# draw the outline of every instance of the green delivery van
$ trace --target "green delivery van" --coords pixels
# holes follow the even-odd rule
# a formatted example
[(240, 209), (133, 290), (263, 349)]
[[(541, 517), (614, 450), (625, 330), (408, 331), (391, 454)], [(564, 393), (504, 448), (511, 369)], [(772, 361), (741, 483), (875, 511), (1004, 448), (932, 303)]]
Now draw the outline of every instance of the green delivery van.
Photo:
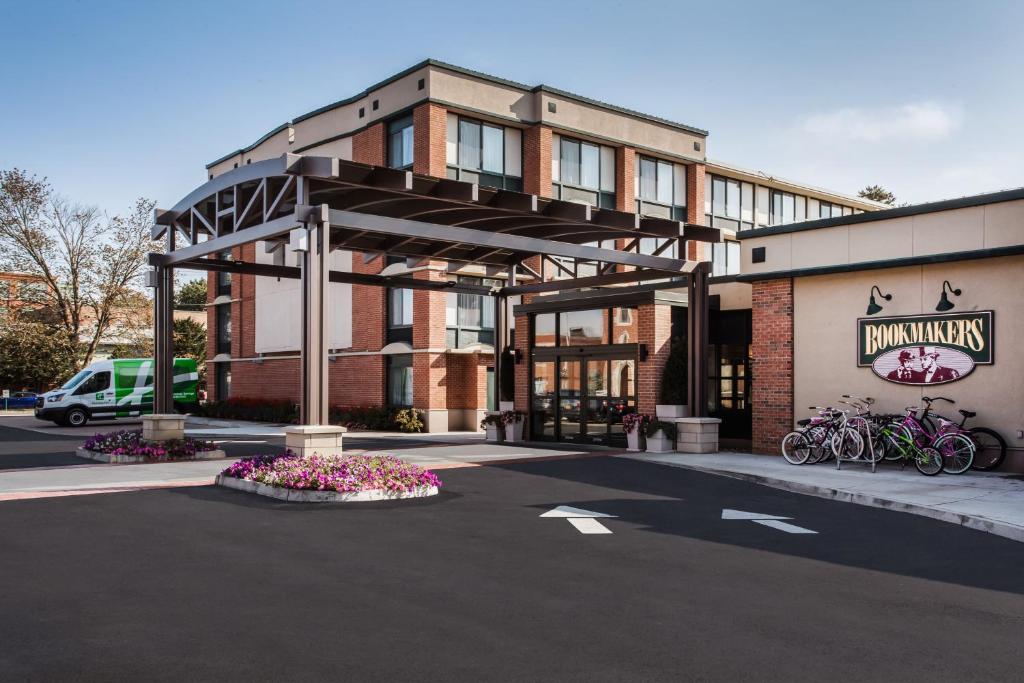
[[(91, 419), (111, 419), (125, 417), (135, 417), (153, 412), (153, 359), (114, 359), (96, 362), (83, 369), (59, 388), (42, 394), (37, 398), (34, 413), (38, 419), (52, 421), (63, 426), (83, 426)], [(198, 405), (197, 387), (198, 373), (195, 359), (175, 358), (173, 368), (173, 398), (176, 409), (184, 413)]]

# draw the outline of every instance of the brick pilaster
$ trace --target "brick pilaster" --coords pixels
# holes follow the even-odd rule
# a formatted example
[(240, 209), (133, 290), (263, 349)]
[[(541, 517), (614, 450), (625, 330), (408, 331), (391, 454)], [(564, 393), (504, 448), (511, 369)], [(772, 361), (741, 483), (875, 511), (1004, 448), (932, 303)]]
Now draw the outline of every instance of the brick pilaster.
[(755, 453), (778, 453), (780, 440), (793, 426), (793, 286), (791, 277), (757, 282), (752, 283), (752, 304), (751, 391), (753, 446)]
[(372, 125), (357, 133), (353, 137), (353, 161), (376, 165), (386, 165), (385, 128), (383, 121)]
[[(413, 354), (413, 388), (414, 406), (419, 409), (442, 409), (447, 407), (448, 378), (447, 373), (447, 353), (430, 351)], [(447, 294), (441, 291), (413, 290), (413, 346), (414, 350), (429, 349), (444, 349), (446, 345), (446, 328), (445, 311)], [(413, 277), (418, 280), (442, 281), (446, 279), (444, 271), (431, 269), (414, 272)], [(433, 266), (443, 267), (443, 262), (431, 262)]]
[(446, 162), (447, 110), (442, 106), (429, 102), (416, 107), (413, 114), (414, 128), (414, 158), (413, 169), (416, 173), (442, 178), (446, 177)]
[(646, 345), (647, 359), (640, 363), (637, 373), (637, 390), (638, 412), (653, 415), (660, 400), (660, 390), (663, 372), (671, 349), (671, 307), (666, 305), (647, 304), (639, 306), (637, 311), (638, 321), (638, 338), (640, 343)]
[(616, 198), (616, 209), (620, 211), (635, 212), (636, 208), (635, 175), (636, 151), (630, 147), (619, 147), (616, 151), (615, 180)]
[(525, 130), (523, 136), (523, 184), (525, 192), (542, 197), (551, 197), (552, 129), (547, 126), (537, 124)]
[[(706, 168), (704, 164), (692, 164), (687, 167), (686, 188), (687, 200), (687, 223), (703, 225), (705, 221), (704, 205)], [(692, 240), (688, 246), (686, 257), (691, 260), (709, 260), (711, 254), (707, 252), (706, 245)]]

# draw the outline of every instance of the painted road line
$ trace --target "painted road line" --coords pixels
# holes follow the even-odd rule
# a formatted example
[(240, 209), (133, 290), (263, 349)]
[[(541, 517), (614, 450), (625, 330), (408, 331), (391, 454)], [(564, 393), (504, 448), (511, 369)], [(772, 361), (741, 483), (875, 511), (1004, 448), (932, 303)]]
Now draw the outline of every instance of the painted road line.
[(614, 518), (614, 515), (591, 511), (570, 506), (561, 505), (553, 509), (541, 514), (540, 517), (557, 518), (567, 519), (581, 534), (612, 534), (613, 532), (598, 521), (598, 518)]
[(781, 521), (772, 519), (754, 519), (755, 523), (789, 533), (794, 534), (817, 534), (818, 532), (801, 527)]
[(817, 534), (818, 532), (781, 521), (792, 519), (791, 517), (787, 517), (762, 513), (751, 512), (731, 509), (722, 509), (721, 519), (726, 520), (738, 520), (751, 521), (764, 526), (788, 533), (795, 534)]
[(612, 534), (613, 532), (602, 524), (597, 519), (588, 517), (586, 518), (568, 518), (568, 520), (581, 534)]

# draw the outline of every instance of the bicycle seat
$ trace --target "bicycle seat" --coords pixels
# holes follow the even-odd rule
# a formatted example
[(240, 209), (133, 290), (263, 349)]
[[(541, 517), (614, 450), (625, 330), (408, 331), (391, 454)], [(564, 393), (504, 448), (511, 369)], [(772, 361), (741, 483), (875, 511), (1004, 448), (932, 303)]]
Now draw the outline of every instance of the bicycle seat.
[(812, 419), (808, 418), (797, 420), (797, 424), (801, 426), (806, 426), (810, 424)]
[(963, 417), (968, 418), (973, 418), (978, 414), (975, 412), (962, 409), (957, 410)]

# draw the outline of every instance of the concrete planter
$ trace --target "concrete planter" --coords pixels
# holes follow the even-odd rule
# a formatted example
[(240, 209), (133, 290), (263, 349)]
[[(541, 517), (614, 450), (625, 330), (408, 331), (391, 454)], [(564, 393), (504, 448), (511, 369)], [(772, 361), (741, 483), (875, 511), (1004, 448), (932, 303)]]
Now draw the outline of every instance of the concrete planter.
[(505, 440), (509, 442), (514, 442), (522, 440), (524, 421), (520, 420), (505, 425)]
[(642, 434), (639, 427), (626, 434), (627, 440), (627, 450), (630, 452), (644, 452), (646, 445), (646, 436)]
[(410, 492), (393, 492), (381, 489), (355, 492), (320, 491), (289, 489), (267, 485), (262, 483), (227, 476), (220, 474), (215, 478), (215, 483), (220, 486), (268, 497), (288, 502), (315, 503), (365, 502), (426, 497), (436, 495), (439, 491), (437, 487), (420, 487)]
[(689, 417), (675, 420), (677, 431), (677, 437), (676, 450), (683, 453), (702, 454), (717, 453), (719, 449), (719, 427), (721, 420), (717, 418), (701, 417)]
[(646, 452), (653, 453), (661, 453), (672, 452), (674, 449), (674, 445), (671, 439), (666, 436), (663, 430), (659, 430), (653, 435), (648, 435), (646, 438), (647, 443)]
[[(503, 426), (499, 424), (490, 424), (485, 425), (485, 441), (497, 443), (504, 440), (505, 430)], [(487, 411), (485, 415), (489, 416), (493, 415), (495, 416), (500, 415), (500, 411)]]
[(226, 453), (222, 450), (198, 451), (194, 457), (190, 458), (180, 458), (168, 461), (153, 461), (141, 456), (113, 455), (89, 450), (80, 447), (76, 449), (76, 456), (83, 458), (93, 460), (98, 462), (116, 464), (132, 464), (158, 462), (174, 462), (185, 461), (222, 459), (226, 457)]
[(685, 417), (689, 417), (689, 410), (687, 405), (661, 404), (657, 404), (655, 413), (657, 418), (666, 420)]

